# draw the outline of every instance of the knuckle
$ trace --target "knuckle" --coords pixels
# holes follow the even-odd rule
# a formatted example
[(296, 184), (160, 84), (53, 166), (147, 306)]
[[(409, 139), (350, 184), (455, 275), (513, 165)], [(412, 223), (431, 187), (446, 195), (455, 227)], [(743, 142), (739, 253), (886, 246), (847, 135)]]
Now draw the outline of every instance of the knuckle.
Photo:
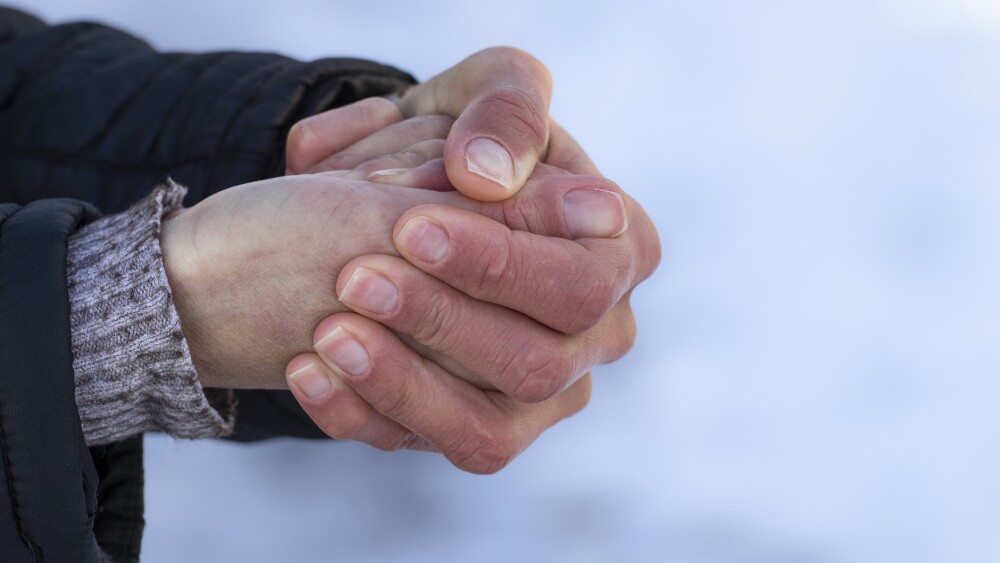
[(323, 431), (332, 438), (340, 440), (352, 440), (361, 433), (368, 423), (368, 414), (361, 409), (356, 408), (355, 404), (349, 400), (345, 393), (336, 389), (331, 395), (324, 407), (330, 411), (338, 414), (323, 426)]
[(581, 345), (587, 349), (596, 351), (600, 359), (599, 363), (606, 363), (618, 360), (624, 356), (634, 347), (637, 337), (637, 324), (631, 309), (627, 308), (625, 312), (612, 313), (614, 319), (609, 315), (608, 320), (596, 328), (581, 335)]
[(493, 432), (480, 428), (470, 437), (465, 440), (451, 457), (453, 464), (464, 471), (477, 474), (493, 474), (498, 472), (509, 464), (519, 453), (514, 441), (504, 432)]
[(617, 302), (617, 284), (609, 275), (592, 275), (576, 278), (583, 282), (575, 288), (575, 295), (571, 294), (577, 304), (576, 308), (568, 308), (571, 313), (565, 326), (561, 327), (562, 331), (571, 334), (580, 333), (597, 325)]
[(287, 139), (286, 158), (290, 165), (299, 165), (300, 156), (310, 151), (315, 143), (316, 136), (308, 120), (301, 120), (294, 124), (289, 131)]
[(505, 123), (521, 135), (533, 140), (540, 145), (547, 139), (548, 131), (545, 109), (537, 98), (525, 89), (515, 86), (502, 86), (491, 91), (481, 99), (480, 103), (504, 107), (503, 113), (507, 118)]
[(399, 111), (395, 103), (386, 98), (378, 96), (371, 96), (373, 97), (365, 98), (356, 104), (363, 110), (371, 112), (371, 115), (390, 115)]
[(374, 409), (383, 415), (394, 420), (402, 420), (407, 419), (412, 411), (413, 395), (407, 386), (403, 385), (384, 386), (383, 392), (374, 397), (369, 397), (369, 401)]
[(516, 283), (520, 278), (520, 269), (512, 256), (509, 239), (503, 238), (502, 242), (493, 240), (481, 247), (472, 262), (475, 266), (475, 273), (472, 277), (471, 288), (476, 294), (484, 297), (488, 300), (494, 299), (506, 285)]
[(593, 388), (592, 383), (592, 377), (588, 372), (576, 385), (578, 386), (577, 393), (574, 394), (573, 399), (570, 405), (570, 415), (583, 411), (591, 401)]
[(626, 317), (625, 323), (622, 329), (622, 338), (620, 348), (616, 352), (616, 359), (623, 357), (634, 347), (637, 339), (637, 324), (634, 315), (630, 312)]
[(412, 335), (416, 340), (434, 348), (447, 349), (453, 337), (455, 329), (458, 327), (459, 303), (450, 297), (446, 290), (439, 289), (429, 293), (421, 299), (419, 310), (413, 322)]
[(523, 232), (537, 232), (531, 228), (537, 223), (534, 218), (540, 216), (546, 211), (543, 207), (546, 204), (538, 198), (513, 198), (503, 201), (500, 207), (504, 224), (512, 230)]
[(522, 355), (521, 361), (514, 366), (516, 371), (512, 378), (516, 383), (511, 395), (517, 400), (530, 403), (538, 403), (551, 397), (563, 389), (573, 376), (574, 369), (570, 357), (554, 347), (535, 346)]

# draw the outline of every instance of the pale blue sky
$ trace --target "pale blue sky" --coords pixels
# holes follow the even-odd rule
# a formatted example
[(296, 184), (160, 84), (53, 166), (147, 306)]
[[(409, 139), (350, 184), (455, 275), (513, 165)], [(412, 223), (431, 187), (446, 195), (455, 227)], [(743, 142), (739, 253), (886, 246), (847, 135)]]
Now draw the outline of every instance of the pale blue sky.
[(1000, 4), (988, 0), (552, 2), (224, 1), (32, 0), (32, 9), (53, 20), (92, 17), (126, 27), (166, 50), (274, 49), (294, 56), (355, 55), (395, 64), (425, 79), (480, 47), (512, 43), (548, 62), (556, 81), (553, 115), (574, 134), (606, 174), (635, 196), (653, 216), (666, 245), (660, 272), (634, 293), (641, 337), (631, 357), (596, 371), (595, 396), (589, 410), (555, 428), (503, 473), (489, 478), (463, 475), (432, 455), (379, 453), (357, 445), (284, 442), (252, 447), (148, 438), (148, 528), (144, 561), (488, 561), (748, 563), (983, 563), (1000, 560), (1000, 414), (1000, 78)]

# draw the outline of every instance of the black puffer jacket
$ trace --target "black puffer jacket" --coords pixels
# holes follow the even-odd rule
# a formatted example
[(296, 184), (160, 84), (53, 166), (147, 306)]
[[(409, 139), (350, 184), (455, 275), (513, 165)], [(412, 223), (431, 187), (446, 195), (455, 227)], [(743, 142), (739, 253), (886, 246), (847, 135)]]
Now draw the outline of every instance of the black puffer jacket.
[[(141, 437), (105, 447), (86, 448), (75, 404), (65, 267), (67, 236), (102, 213), (118, 213), (142, 197), (167, 176), (190, 187), (187, 206), (227, 187), (284, 173), (283, 142), (291, 125), (303, 117), (368, 96), (386, 95), (414, 81), (408, 74), (373, 62), (330, 58), (306, 64), (273, 54), (219, 53), (197, 55), (157, 53), (136, 37), (93, 23), (49, 26), (21, 12), (0, 8), (0, 464), (0, 562), (46, 562), (137, 561), (143, 524)], [(279, 435), (322, 437), (287, 392), (240, 392), (236, 439), (247, 441)]]

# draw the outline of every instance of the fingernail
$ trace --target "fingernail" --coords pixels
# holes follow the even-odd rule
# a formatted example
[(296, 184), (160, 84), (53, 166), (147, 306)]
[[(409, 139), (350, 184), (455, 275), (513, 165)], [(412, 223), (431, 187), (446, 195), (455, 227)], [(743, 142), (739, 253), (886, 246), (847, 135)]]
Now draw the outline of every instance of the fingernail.
[(346, 330), (338, 326), (314, 344), (316, 351), (327, 360), (331, 362), (347, 375), (356, 376), (362, 375), (370, 369), (370, 358), (366, 349)]
[(583, 238), (590, 237), (601, 238), (617, 236), (625, 231), (627, 227), (627, 221), (623, 199), (619, 194), (607, 190), (591, 189), (580, 189), (565, 194), (563, 205), (564, 218), (568, 231), (573, 238)]
[(352, 275), (338, 298), (345, 303), (375, 313), (383, 314), (390, 312), (396, 307), (398, 300), (398, 291), (395, 285), (385, 277), (371, 270), (359, 267)]
[(508, 191), (512, 188), (514, 175), (514, 167), (512, 157), (505, 148), (493, 140), (486, 138), (478, 138), (473, 140), (467, 145), (466, 152), (468, 170), (498, 184)]
[(447, 232), (437, 223), (423, 216), (418, 216), (407, 221), (397, 236), (397, 242), (400, 251), (427, 263), (435, 263), (442, 259), (447, 252), (449, 244), (449, 238)]
[(332, 383), (324, 372), (316, 365), (312, 363), (288, 375), (289, 382), (310, 399), (317, 399), (327, 394), (332, 389)]
[(386, 178), (400, 175), (403, 173), (408, 171), (410, 169), (404, 168), (394, 168), (388, 169), (375, 171), (371, 173), (367, 176), (367, 181), (377, 181), (382, 178)]

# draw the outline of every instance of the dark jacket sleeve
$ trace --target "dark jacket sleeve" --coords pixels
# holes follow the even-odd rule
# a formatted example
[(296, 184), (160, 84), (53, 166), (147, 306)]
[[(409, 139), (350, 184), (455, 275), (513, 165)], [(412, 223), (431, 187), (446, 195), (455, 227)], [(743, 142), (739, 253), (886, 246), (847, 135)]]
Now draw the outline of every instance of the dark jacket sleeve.
[[(100, 214), (121, 212), (168, 176), (189, 187), (188, 206), (226, 187), (283, 174), (284, 141), (290, 126), (303, 117), (369, 96), (386, 95), (414, 82), (408, 74), (373, 62), (350, 59), (326, 59), (305, 64), (273, 53), (160, 54), (138, 38), (96, 23), (77, 23), (50, 27), (22, 12), (0, 8), (0, 463), (0, 561), (137, 561), (142, 527), (141, 438), (87, 451), (75, 405), (66, 284), (66, 240), (75, 230)], [(278, 435), (322, 437), (287, 392), (241, 392), (236, 439), (253, 440)]]
[[(0, 37), (8, 38), (0, 46), (0, 201), (24, 203), (44, 198), (69, 197), (94, 204), (104, 213), (120, 212), (147, 194), (151, 188), (168, 176), (190, 188), (185, 204), (191, 205), (221, 189), (282, 174), (284, 170), (284, 141), (292, 124), (304, 117), (367, 97), (388, 94), (414, 82), (409, 74), (374, 62), (352, 59), (326, 59), (304, 63), (270, 53), (216, 53), (204, 54), (160, 53), (135, 37), (100, 24), (78, 23), (48, 27), (19, 13), (7, 11), (0, 19)], [(234, 440), (254, 440), (276, 435), (323, 437), (287, 392), (241, 391), (238, 395), (240, 406)]]
[(122, 211), (148, 193), (151, 187), (168, 175), (190, 189), (187, 203), (192, 204), (223, 188), (284, 173), (284, 142), (290, 126), (303, 117), (370, 96), (386, 95), (412, 82), (410, 75), (377, 63), (352, 59), (326, 59), (305, 63), (274, 54), (225, 52), (204, 54), (160, 53), (136, 37), (98, 24), (76, 23), (36, 29), (16, 36), (0, 45), (0, 175), (0, 201), (26, 202), (47, 197), (73, 197), (96, 204), (105, 214)]
[(65, 199), (47, 199), (26, 205), (0, 204), (0, 463), (0, 551), (5, 562), (70, 561), (102, 561), (113, 553), (119, 561), (137, 560), (141, 522), (141, 444), (137, 438), (100, 451), (113, 453), (120, 462), (106, 475), (122, 485), (104, 499), (112, 516), (122, 510), (131, 515), (129, 526), (113, 526), (112, 535), (102, 537), (97, 528), (99, 478), (94, 456), (103, 455), (86, 447), (75, 402), (68, 300), (65, 278), (66, 240), (75, 229), (98, 216), (96, 210), (86, 203)]

